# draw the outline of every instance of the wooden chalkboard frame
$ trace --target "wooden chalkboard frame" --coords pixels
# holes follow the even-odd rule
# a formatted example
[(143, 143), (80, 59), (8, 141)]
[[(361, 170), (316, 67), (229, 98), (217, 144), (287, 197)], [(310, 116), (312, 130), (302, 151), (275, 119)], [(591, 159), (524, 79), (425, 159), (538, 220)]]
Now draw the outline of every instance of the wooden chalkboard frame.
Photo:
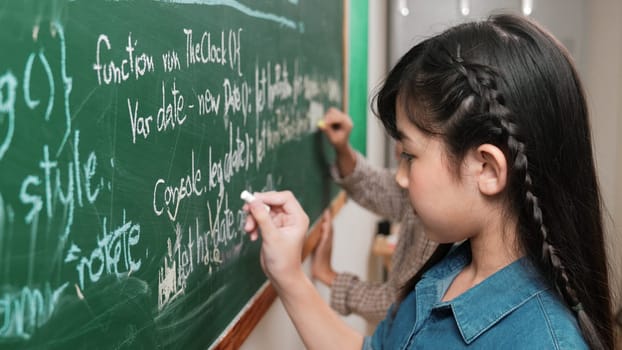
[[(266, 281), (253, 298), (250, 299), (247, 305), (238, 315), (227, 328), (219, 338), (210, 348), (216, 350), (227, 350), (240, 348), (244, 342), (277, 298), (277, 294), (274, 288), (269, 281)], [(342, 33), (343, 39), (343, 82), (342, 93), (344, 97), (344, 102), (343, 106), (344, 110), (348, 110), (349, 54), (348, 45), (350, 40), (349, 31), (349, 0), (343, 0), (344, 15), (343, 20), (343, 29)], [(320, 235), (319, 218), (310, 229), (308, 236), (303, 247), (302, 258), (303, 262), (313, 250), (319, 241)], [(342, 190), (333, 200), (328, 208), (332, 217), (335, 217), (347, 200), (347, 195)]]

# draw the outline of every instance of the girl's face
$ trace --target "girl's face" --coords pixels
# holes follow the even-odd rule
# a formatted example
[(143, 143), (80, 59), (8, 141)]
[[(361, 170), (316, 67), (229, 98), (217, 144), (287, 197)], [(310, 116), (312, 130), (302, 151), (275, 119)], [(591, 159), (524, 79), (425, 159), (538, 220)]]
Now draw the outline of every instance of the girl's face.
[(403, 110), (398, 103), (397, 116), (397, 128), (400, 134), (400, 140), (402, 152), (398, 170), (396, 174), (396, 181), (402, 187), (408, 190), (410, 201), (416, 214), (420, 219), (424, 227), (426, 234), (431, 240), (441, 243), (457, 242), (471, 237), (481, 230), (478, 219), (481, 215), (478, 200), (479, 194), (474, 176), (469, 175), (474, 172), (470, 169), (467, 162), (460, 165), (460, 175), (457, 177), (451, 172), (442, 140), (436, 137), (426, 135), (409, 121)]

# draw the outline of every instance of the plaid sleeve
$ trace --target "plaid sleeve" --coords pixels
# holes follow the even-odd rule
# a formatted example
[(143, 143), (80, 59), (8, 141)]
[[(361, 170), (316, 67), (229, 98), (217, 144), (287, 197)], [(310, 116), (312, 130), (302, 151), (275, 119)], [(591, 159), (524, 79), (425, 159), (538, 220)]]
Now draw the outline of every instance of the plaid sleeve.
[(394, 285), (396, 289), (402, 288), (411, 277), (415, 275), (432, 254), (438, 245), (437, 243), (431, 241), (426, 237), (422, 225), (417, 217), (412, 210), (407, 212), (400, 222), (399, 238), (392, 256), (391, 264), (393, 267), (388, 276), (388, 282)]
[(334, 280), (331, 289), (330, 303), (332, 308), (342, 315), (357, 314), (374, 324), (384, 318), (390, 306), (395, 300), (398, 291), (421, 267), (436, 248), (437, 244), (428, 240), (425, 236), (418, 220), (414, 214), (409, 214), (404, 217), (401, 225), (400, 236), (392, 260), (393, 269), (389, 272), (388, 281), (383, 283), (379, 282), (369, 282), (361, 281), (357, 276), (347, 273), (339, 273)]
[(357, 151), (355, 168), (350, 176), (340, 177), (336, 165), (331, 166), (330, 171), (331, 175), (336, 183), (340, 185), (353, 200), (363, 207), (377, 214), (382, 217), (392, 220), (399, 220), (403, 215), (405, 210), (410, 208), (406, 191), (400, 187), (395, 180), (394, 173), (387, 169), (374, 167)]
[(395, 298), (395, 290), (389, 283), (370, 282), (360, 281), (358, 277), (347, 273), (339, 273), (335, 279), (331, 288), (331, 307), (341, 314), (346, 315), (353, 313), (361, 316), (370, 322), (376, 323), (384, 318), (389, 307), (393, 302)]
[(421, 267), (433, 252), (437, 245), (426, 238), (420, 223), (409, 202), (407, 193), (397, 185), (392, 172), (385, 169), (377, 169), (371, 166), (362, 155), (357, 153), (357, 158), (355, 168), (352, 174), (344, 178), (339, 178), (337, 169), (333, 167), (331, 171), (336, 182), (342, 186), (349, 196), (362, 206), (384, 217), (400, 223), (400, 236), (392, 257), (392, 264), (393, 268), (389, 273), (387, 282), (369, 282), (361, 281), (357, 276), (347, 273), (338, 273), (331, 287), (331, 307), (341, 314), (346, 315), (353, 313), (361, 316), (373, 324), (385, 318), (388, 309), (394, 302), (398, 291)]

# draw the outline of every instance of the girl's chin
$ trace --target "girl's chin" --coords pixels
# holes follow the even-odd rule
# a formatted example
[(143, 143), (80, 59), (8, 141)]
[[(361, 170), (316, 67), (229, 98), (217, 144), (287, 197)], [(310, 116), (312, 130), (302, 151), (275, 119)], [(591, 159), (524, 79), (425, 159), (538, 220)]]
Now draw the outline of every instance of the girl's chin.
[(438, 243), (436, 244), (441, 244), (454, 243), (461, 242), (464, 240), (457, 240), (456, 237), (448, 237), (445, 235), (436, 234), (432, 231), (428, 229), (424, 226), (423, 228), (426, 238), (433, 242)]

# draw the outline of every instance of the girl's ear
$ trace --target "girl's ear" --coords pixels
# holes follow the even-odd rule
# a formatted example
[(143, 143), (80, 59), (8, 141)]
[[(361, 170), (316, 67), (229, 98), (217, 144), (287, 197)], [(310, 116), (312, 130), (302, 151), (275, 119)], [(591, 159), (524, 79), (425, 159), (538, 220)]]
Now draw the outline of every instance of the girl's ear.
[(507, 174), (508, 170), (506, 158), (503, 152), (498, 147), (491, 144), (481, 144), (475, 151), (473, 155), (477, 164), (476, 172), (477, 180), (477, 184), (480, 192), (485, 195), (492, 196), (501, 193), (505, 188), (507, 184)]

